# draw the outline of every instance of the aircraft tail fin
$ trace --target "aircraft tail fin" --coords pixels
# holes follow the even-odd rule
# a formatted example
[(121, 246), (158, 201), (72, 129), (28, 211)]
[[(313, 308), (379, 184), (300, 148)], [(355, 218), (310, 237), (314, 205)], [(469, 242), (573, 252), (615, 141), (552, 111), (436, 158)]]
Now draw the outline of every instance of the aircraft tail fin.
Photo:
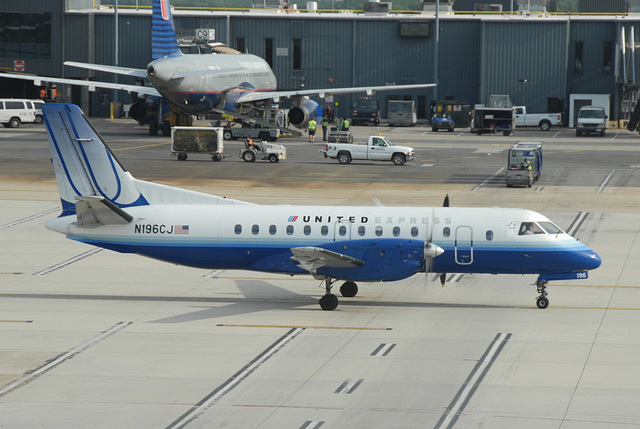
[(124, 209), (130, 207), (165, 204), (214, 204), (218, 205), (241, 204), (251, 204), (241, 201), (163, 185), (136, 179), (124, 168), (110, 149), (91, 125), (79, 107), (72, 104), (47, 103), (42, 106), (55, 173), (58, 184), (63, 212), (61, 216), (78, 215), (79, 224), (100, 224), (125, 223), (131, 220)]
[(176, 33), (169, 0), (153, 0), (152, 7), (152, 59), (182, 56), (183, 55), (178, 46)]
[(90, 124), (78, 106), (71, 104), (60, 104), (46, 103), (43, 108), (53, 163), (62, 203), (63, 215), (76, 213), (76, 200), (80, 197), (102, 197), (118, 207), (127, 207), (149, 204), (136, 187), (136, 180), (126, 171)]

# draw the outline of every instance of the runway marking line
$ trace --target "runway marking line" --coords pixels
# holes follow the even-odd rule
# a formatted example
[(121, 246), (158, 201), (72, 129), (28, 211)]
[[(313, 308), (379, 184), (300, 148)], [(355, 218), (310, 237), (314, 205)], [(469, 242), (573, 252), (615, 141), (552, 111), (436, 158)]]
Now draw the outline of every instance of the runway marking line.
[(31, 323), (34, 321), (30, 320), (0, 320), (0, 323)]
[(270, 325), (248, 324), (217, 324), (216, 327), (231, 327), (254, 328), (274, 328), (297, 329), (314, 329), (337, 330), (351, 330), (374, 331), (380, 331), (391, 330), (394, 328), (377, 328), (355, 327), (327, 326), (309, 326), (287, 325)]

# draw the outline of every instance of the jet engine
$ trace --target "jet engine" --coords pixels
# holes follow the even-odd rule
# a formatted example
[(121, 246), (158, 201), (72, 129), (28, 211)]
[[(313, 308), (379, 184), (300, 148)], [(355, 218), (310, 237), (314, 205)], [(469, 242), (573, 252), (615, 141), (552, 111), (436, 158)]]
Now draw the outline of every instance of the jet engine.
[(322, 110), (316, 102), (306, 97), (301, 97), (296, 99), (292, 99), (293, 105), (288, 114), (288, 119), (290, 124), (298, 128), (305, 129), (310, 119), (313, 118), (319, 123), (322, 117)]
[(159, 104), (160, 102), (158, 97), (149, 97), (143, 100), (138, 100), (133, 104), (131, 106), (129, 110), (129, 116), (141, 125), (148, 124), (157, 120), (159, 109)]

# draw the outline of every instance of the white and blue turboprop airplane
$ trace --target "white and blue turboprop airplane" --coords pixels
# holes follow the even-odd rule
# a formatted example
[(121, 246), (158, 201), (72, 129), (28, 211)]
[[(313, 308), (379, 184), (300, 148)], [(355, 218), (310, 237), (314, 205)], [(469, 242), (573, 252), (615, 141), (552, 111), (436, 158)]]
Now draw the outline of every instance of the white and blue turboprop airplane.
[(549, 280), (586, 279), (588, 270), (600, 267), (601, 258), (588, 247), (564, 232), (543, 215), (524, 209), (442, 207), (372, 207), (262, 205), (258, 207), (249, 203), (137, 180), (125, 170), (77, 106), (70, 104), (45, 104), (43, 109), (63, 211), (59, 217), (46, 223), (48, 229), (62, 233), (74, 240), (124, 253), (134, 253), (176, 264), (208, 269), (251, 270), (294, 275), (307, 274), (325, 282), (326, 294), (318, 301), (323, 310), (335, 310), (339, 300), (330, 292), (335, 281), (345, 280), (339, 291), (344, 296), (351, 297), (357, 295), (357, 281), (370, 282), (401, 280), (420, 272), (449, 273), (538, 274), (538, 308), (546, 308), (549, 303), (546, 286)]
[[(18, 73), (5, 73), (0, 76), (34, 81), (36, 85), (47, 82), (85, 86), (93, 90), (100, 88), (129, 91), (137, 97), (160, 96), (182, 112), (197, 115), (209, 112), (235, 113), (236, 103), (252, 103), (256, 101), (290, 99), (293, 105), (288, 114), (289, 124), (302, 129), (306, 128), (309, 120), (314, 117), (319, 124), (323, 111), (315, 100), (310, 99), (309, 95), (318, 95), (323, 99), (326, 95), (364, 92), (370, 95), (378, 91), (404, 90), (435, 87), (435, 84), (390, 85), (282, 91), (277, 90), (276, 77), (267, 62), (258, 56), (240, 53), (232, 54), (183, 54), (179, 49), (169, 0), (153, 0), (152, 31), (152, 59), (145, 69), (140, 69), (66, 61), (65, 65), (92, 70), (129, 76), (149, 80), (153, 86), (146, 86), (27, 75)], [(155, 114), (159, 108), (153, 104), (140, 101), (131, 106), (130, 115), (142, 124), (149, 114)]]

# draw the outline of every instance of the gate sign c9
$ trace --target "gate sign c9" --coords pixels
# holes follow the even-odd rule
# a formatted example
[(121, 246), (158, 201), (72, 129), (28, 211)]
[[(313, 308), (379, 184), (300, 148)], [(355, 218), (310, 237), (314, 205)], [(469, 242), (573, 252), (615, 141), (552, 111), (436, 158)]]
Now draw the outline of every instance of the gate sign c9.
[(215, 40), (215, 29), (196, 29), (195, 32), (196, 39), (203, 40)]

